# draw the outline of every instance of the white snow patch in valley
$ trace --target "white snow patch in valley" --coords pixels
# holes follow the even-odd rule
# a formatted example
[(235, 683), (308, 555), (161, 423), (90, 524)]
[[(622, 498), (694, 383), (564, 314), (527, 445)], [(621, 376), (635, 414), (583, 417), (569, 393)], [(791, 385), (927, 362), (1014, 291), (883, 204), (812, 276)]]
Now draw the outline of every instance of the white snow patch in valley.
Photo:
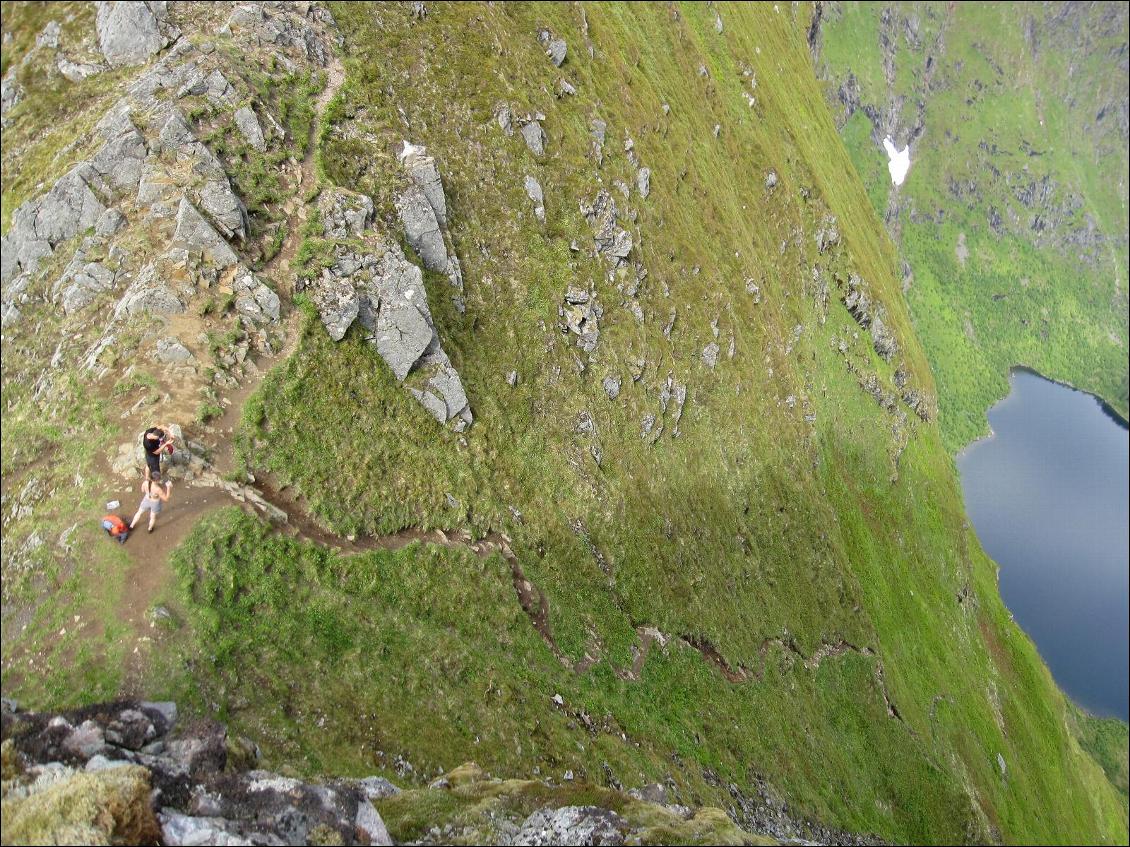
[(888, 166), (892, 181), (896, 185), (902, 185), (910, 166), (909, 145), (899, 151), (888, 135), (882, 142), (889, 158)]

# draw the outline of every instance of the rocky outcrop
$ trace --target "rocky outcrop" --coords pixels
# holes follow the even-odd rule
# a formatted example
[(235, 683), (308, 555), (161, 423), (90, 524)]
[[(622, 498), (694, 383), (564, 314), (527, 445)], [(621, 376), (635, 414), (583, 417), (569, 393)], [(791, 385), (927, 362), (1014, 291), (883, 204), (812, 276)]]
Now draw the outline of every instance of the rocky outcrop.
[(859, 276), (853, 273), (849, 277), (843, 292), (842, 302), (857, 322), (871, 333), (874, 349), (883, 359), (889, 362), (898, 353), (898, 345), (893, 333), (884, 322), (885, 311), (882, 305), (871, 298), (864, 282)]
[(237, 126), (247, 143), (255, 150), (259, 152), (265, 151), (267, 146), (263, 131), (253, 110), (248, 106), (243, 106), (235, 112), (234, 119)]
[[(302, 779), (258, 769), (259, 751), (254, 741), (230, 735), (224, 726), (209, 720), (180, 721), (175, 703), (124, 701), (95, 705), (58, 714), (26, 713), (6, 699), (3, 704), (3, 839), (5, 843), (163, 843), (168, 845), (433, 844), (470, 843), (511, 845), (672, 843), (759, 844), (718, 808), (693, 808), (678, 804), (663, 783), (626, 791), (583, 783), (567, 770), (563, 783), (494, 778), (473, 762), (462, 765), (420, 787), (401, 788), (383, 777)], [(762, 806), (749, 802), (750, 814), (762, 813)]]
[(217, 266), (224, 267), (235, 264), (239, 261), (237, 254), (230, 246), (212, 227), (186, 197), (182, 196), (177, 210), (171, 246), (202, 253), (208, 261)]
[[(474, 420), (461, 379), (441, 345), (431, 314), (423, 274), (417, 266), (408, 261), (398, 245), (366, 228), (373, 207), (370, 199), (341, 189), (325, 192), (320, 202), (324, 235), (353, 245), (339, 245), (336, 262), (310, 285), (310, 296), (331, 338), (341, 340), (355, 320), (361, 323), (369, 340), (401, 383), (414, 375), (408, 391), (439, 421), (461, 431)], [(414, 184), (409, 187), (415, 214), (434, 223), (439, 248), (445, 252), (442, 266), (436, 256), (424, 266), (450, 268), (434, 211), (423, 188)]]
[(581, 288), (571, 286), (566, 292), (563, 303), (559, 308), (560, 326), (563, 333), (575, 335), (577, 342), (577, 346), (586, 353), (594, 352), (599, 340), (599, 321), (603, 314), (603, 308), (594, 294)]
[(614, 198), (607, 190), (601, 188), (591, 205), (580, 203), (580, 210), (592, 228), (594, 241), (597, 252), (607, 258), (614, 267), (626, 264), (633, 246), (633, 239), (631, 234), (619, 225), (618, 212)]
[[(5, 700), (3, 716), (4, 785), (4, 843), (162, 843), (170, 845), (209, 844), (392, 844), (384, 822), (372, 803), (368, 780), (335, 780), (315, 784), (253, 768), (259, 754), (253, 742), (230, 737), (223, 726), (207, 720), (178, 727), (176, 704), (127, 701), (98, 705), (56, 715), (27, 713)], [(384, 795), (383, 785), (377, 783), (372, 794)]]
[(448, 216), (446, 199), (439, 170), (434, 158), (428, 155), (425, 148), (404, 142), (398, 156), (411, 183), (396, 199), (395, 204), (399, 218), (405, 230), (406, 238), (428, 270), (445, 274), (453, 290), (452, 301), (458, 311), (464, 312), (462, 271), (453, 241), (447, 229)]
[(0, 243), (4, 256), (2, 281), (6, 284), (19, 272), (33, 272), (42, 259), (50, 255), (57, 244), (93, 226), (106, 208), (88, 183), (94, 178), (93, 169), (85, 162), (73, 168), (57, 182), (53, 188), (43, 196), (24, 204), (15, 210), (8, 233)]

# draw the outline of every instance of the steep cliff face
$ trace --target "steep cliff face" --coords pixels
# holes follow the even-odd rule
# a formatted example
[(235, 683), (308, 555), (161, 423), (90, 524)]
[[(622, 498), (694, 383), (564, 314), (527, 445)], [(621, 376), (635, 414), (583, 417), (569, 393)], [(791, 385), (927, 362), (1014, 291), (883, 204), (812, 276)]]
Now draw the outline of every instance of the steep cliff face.
[[(676, 804), (719, 806), (749, 830), (785, 837), (956, 840), (1125, 837), (1125, 818), (1113, 789), (1065, 728), (1066, 704), (997, 596), (994, 571), (969, 531), (939, 430), (933, 378), (903, 301), (895, 251), (870, 205), (812, 72), (807, 15), (792, 6), (412, 5), (151, 5), (154, 52), (121, 67), (92, 7), (60, 7), (56, 46), (31, 45), (49, 25), (42, 7), (5, 7), (6, 70), (22, 92), (6, 115), (24, 160), (48, 162), (41, 180), (22, 179), (5, 131), (5, 239), (20, 250), (5, 274), (4, 391), (5, 683), (33, 706), (143, 692), (225, 720), (260, 743), (266, 764), (312, 774), (387, 774), (422, 782), (470, 759), (495, 772), (631, 788), (661, 781)], [(136, 474), (136, 432), (156, 415), (183, 427), (174, 473), (185, 482), (156, 532), (110, 548), (93, 521)], [(85, 92), (95, 78), (104, 85), (64, 111), (36, 90)], [(57, 233), (39, 226), (61, 204), (75, 224)], [(77, 144), (60, 148), (51, 120), (70, 121)], [(76, 83), (60, 69), (64, 61), (99, 69)], [(65, 293), (77, 284), (87, 302), (68, 311)], [(117, 210), (125, 225), (102, 234), (99, 222)]]
[[(1126, 208), (1128, 117), (1127, 12), (1116, 4), (1013, 6), (954, 4), (822, 4), (812, 39), (817, 70), (826, 81), (841, 135), (877, 209), (900, 248), (908, 303), (939, 384), (942, 430), (952, 451), (986, 431), (984, 410), (1007, 391), (1007, 368), (1020, 363), (1098, 394), (1127, 415), (1127, 301), (1128, 221)], [(901, 188), (890, 185), (880, 144), (886, 135), (911, 148), (912, 170)]]

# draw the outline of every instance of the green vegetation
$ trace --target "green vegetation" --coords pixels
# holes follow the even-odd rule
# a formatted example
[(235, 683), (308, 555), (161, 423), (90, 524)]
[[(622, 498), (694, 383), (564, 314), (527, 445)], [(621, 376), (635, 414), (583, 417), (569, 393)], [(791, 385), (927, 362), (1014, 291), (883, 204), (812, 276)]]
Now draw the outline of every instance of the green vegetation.
[[(894, 368), (874, 354), (832, 289), (827, 312), (811, 286), (814, 264), (829, 276), (858, 272), (887, 309), (911, 383), (930, 392), (932, 380), (901, 303), (893, 255), (812, 80), (802, 22), (766, 6), (727, 10), (723, 37), (706, 7), (595, 6), (586, 10), (596, 58), (588, 58), (576, 9), (550, 6), (447, 7), (417, 24), (394, 8), (345, 4), (333, 10), (346, 35), (347, 82), (319, 136), (326, 179), (374, 195), (380, 220), (389, 219), (398, 166), (386, 151), (404, 134), (400, 108), (440, 165), (468, 286), (468, 314), (459, 315), (434, 286), (430, 300), (440, 334), (470, 393), (477, 421), (464, 437), (440, 428), (395, 381), (357, 328), (335, 346), (308, 312), (296, 354), (269, 376), (243, 413), (242, 456), (330, 530), (343, 536), (387, 533), (405, 527), (506, 531), (527, 576), (548, 597), (552, 635), (566, 656), (596, 660), (585, 674), (565, 671), (520, 610), (505, 563), (424, 545), (348, 557), (278, 536), (235, 512), (206, 520), (178, 554), (179, 606), (186, 621), (152, 677), (183, 701), (219, 704), (222, 716), (262, 743), (271, 764), (292, 763), (306, 772), (389, 772), (398, 753), (423, 777), (470, 758), (501, 774), (562, 773), (640, 783), (672, 775), (687, 801), (724, 804), (729, 781), (749, 791), (763, 777), (801, 814), (838, 827), (909, 841), (1125, 838), (1125, 808), (1099, 768), (1063, 728), (1068, 705), (998, 598), (994, 571), (966, 527), (952, 467), (935, 428), (884, 412), (847, 371), (837, 340), (847, 340), (851, 363), (890, 387)], [(622, 153), (626, 136), (653, 174), (651, 197), (621, 203), (639, 213), (642, 325), (599, 264), (568, 245), (592, 243), (577, 204), (617, 178), (634, 185), (634, 171)], [(579, 373), (569, 341), (552, 325), (566, 287), (593, 284), (605, 308), (598, 351)], [(517, 114), (542, 110), (550, 145), (540, 162), (492, 120), (501, 100)], [(658, 398), (669, 371), (690, 393), (677, 438), (670, 410), (655, 442), (640, 438), (641, 416), (661, 413)], [(623, 679), (645, 624), (676, 637), (650, 652), (638, 683)], [(711, 643), (728, 666), (762, 673), (761, 680), (734, 684), (679, 637)], [(571, 58), (555, 71), (534, 38), (540, 25), (568, 35)], [(521, 173), (535, 174), (546, 190), (549, 223), (537, 224), (522, 189)], [(699, 360), (717, 319), (723, 351), (732, 333), (737, 353), (710, 370)], [(591, 118), (609, 122), (600, 182), (591, 159)], [(842, 246), (821, 256), (813, 234), (835, 214)], [(809, 667), (776, 639), (811, 658), (841, 641), (875, 650), (829, 655)], [(605, 374), (621, 374), (624, 387), (615, 403), (600, 388)], [(578, 87), (576, 98), (549, 96), (562, 72)], [(591, 439), (575, 431), (583, 411), (596, 422)], [(444, 62), (426, 61), (435, 43), (447, 44)], [(678, 321), (669, 341), (662, 331), (674, 306)], [(638, 383), (628, 376), (637, 357), (647, 361)], [(761, 288), (760, 305), (745, 291), (748, 278)], [(776, 190), (763, 187), (769, 169), (780, 175)]]
[(379, 810), (395, 841), (402, 843), (421, 837), (433, 826), (449, 824), (461, 830), (468, 827), (470, 837), (456, 843), (478, 844), (498, 842), (498, 816), (520, 820), (540, 808), (585, 805), (594, 805), (617, 812), (630, 826), (643, 828), (639, 844), (724, 844), (775, 843), (765, 839), (748, 839), (723, 812), (715, 808), (701, 809), (689, 821), (663, 807), (629, 799), (621, 793), (584, 784), (568, 784), (552, 787), (537, 781), (488, 779), (474, 764), (461, 766), (444, 777), (452, 787), (448, 790), (409, 790), (378, 802)]
[(1128, 775), (1128, 764), (1130, 741), (1130, 732), (1125, 722), (1110, 718), (1101, 718), (1090, 715), (1079, 709), (1075, 709), (1073, 715), (1081, 746), (1091, 754), (1100, 765), (1112, 783), (1126, 799), (1130, 785)]
[[(1126, 70), (1110, 60), (1127, 41), (1127, 11), (1113, 6), (973, 4), (844, 4), (828, 7), (822, 30), (822, 67), (834, 93), (852, 76), (858, 84), (860, 102), (897, 117), (901, 142), (909, 128), (921, 125), (925, 130), (912, 146), (911, 171), (897, 195), (892, 191), (877, 130), (861, 109), (842, 126), (843, 139), (880, 215), (888, 214), (889, 194), (898, 198), (894, 221), (901, 253), (913, 275), (907, 296), (918, 332), (937, 378), (941, 424), (947, 448), (954, 452), (988, 430), (984, 411), (1008, 392), (1007, 373), (1011, 366), (1024, 365), (1103, 397), (1124, 417), (1128, 414), (1127, 337), (1127, 159), (1125, 129), (1117, 120), (1119, 97), (1125, 104)], [(893, 78), (890, 88), (883, 72), (884, 48), (892, 60)]]
[[(636, 785), (670, 778), (683, 803), (731, 806), (730, 783), (751, 796), (766, 784), (800, 817), (898, 842), (1126, 840), (1126, 803), (1095, 760), (1111, 770), (1108, 739), (1089, 736), (998, 597), (995, 570), (968, 529), (944, 435), (894, 400), (885, 409), (865, 387), (898, 395), (897, 373), (929, 398), (936, 388), (899, 289), (896, 253), (850, 160), (812, 72), (804, 10), (771, 4), (721, 6), (722, 34), (708, 5), (435, 4), (421, 21), (398, 5), (335, 4), (348, 80), (315, 131), (323, 180), (373, 195), (380, 231), (395, 239), (393, 197), (404, 180), (391, 149), (406, 136), (438, 157), (467, 288), (466, 315), (450, 304), (442, 281), (427, 277), (434, 323), (470, 395), (476, 423), (461, 435), (439, 426), (391, 375), (358, 326), (334, 345), (307, 303), (295, 353), (270, 374), (242, 411), (238, 443), (243, 464), (333, 534), (360, 537), (413, 528), (505, 533), (526, 577), (547, 597), (547, 625), (563, 663), (521, 609), (506, 560), (426, 543), (349, 555), (289, 536), (233, 508), (207, 514), (173, 555), (178, 584), (159, 600), (172, 611), (137, 684), (151, 699), (175, 698), (189, 714), (217, 716), (261, 744), (267, 765), (313, 775), (395, 773), (399, 757), (420, 782), (469, 759), (505, 776), (576, 776), (590, 784), (553, 790), (523, 782), (507, 800), (479, 781), (443, 794), (408, 794), (381, 804), (395, 835), (410, 838), (436, 810), (473, 824), (497, 803), (612, 801), (595, 783)], [(4, 340), (4, 469), (27, 475), (44, 442), (79, 451), (114, 427), (76, 374), (65, 415), (47, 424), (28, 373), (48, 359), (61, 325), (49, 315), (36, 338)], [(110, 628), (104, 656), (73, 664), (62, 646), (39, 674), (5, 668), (4, 683), (29, 707), (105, 699), (122, 671)], [(578, 206), (611, 189), (640, 265), (615, 271), (589, 254), (593, 233)], [(568, 287), (593, 289), (604, 308), (597, 350), (586, 358), (556, 323)], [(901, 349), (889, 363), (839, 301), (849, 274), (861, 276)], [(516, 116), (544, 112), (548, 152), (538, 160), (493, 117), (504, 101)], [(690, 841), (730, 837), (711, 816), (686, 822), (655, 818), (653, 837)], [(33, 654), (63, 624), (64, 603), (45, 603), (22, 648)], [(103, 544), (82, 573), (110, 597), (122, 587), (107, 578), (119, 550)], [(331, 251), (310, 218), (295, 268), (315, 272)], [(568, 38), (568, 61), (555, 69), (536, 40), (542, 26)], [(522, 187), (528, 173), (545, 187), (547, 223), (539, 225)], [(652, 170), (650, 197), (615, 187), (637, 185), (631, 153)], [(643, 626), (664, 632), (632, 679)], [(56, 497), (26, 520), (60, 519), (74, 507)], [(592, 119), (608, 123), (602, 166), (593, 159)], [(260, 178), (254, 156), (234, 146), (224, 154), (246, 158), (246, 180)], [(278, 200), (269, 181), (256, 203), (268, 218)], [(688, 389), (681, 421), (670, 397), (676, 383)], [(601, 386), (613, 374), (623, 387), (612, 401)], [(702, 361), (709, 343), (722, 348), (716, 367)], [(577, 94), (555, 96), (564, 75)], [(837, 242), (817, 246), (834, 223)]]

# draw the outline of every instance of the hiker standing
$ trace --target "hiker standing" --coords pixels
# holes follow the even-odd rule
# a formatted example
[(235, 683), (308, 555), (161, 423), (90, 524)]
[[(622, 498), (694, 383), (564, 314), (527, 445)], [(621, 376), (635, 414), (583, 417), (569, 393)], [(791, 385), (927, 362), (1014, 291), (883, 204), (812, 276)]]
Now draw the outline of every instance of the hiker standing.
[(146, 465), (146, 479), (153, 478), (160, 476), (160, 456), (172, 439), (171, 434), (168, 429), (157, 426), (152, 426), (145, 431), (142, 438), (142, 445), (144, 450)]
[(168, 501), (171, 491), (171, 479), (162, 486), (160, 471), (153, 471), (150, 476), (143, 480), (141, 489), (143, 496), (137, 512), (128, 526), (132, 530), (138, 523), (145, 512), (149, 511), (148, 532), (152, 532), (158, 515), (162, 509), (162, 505)]

